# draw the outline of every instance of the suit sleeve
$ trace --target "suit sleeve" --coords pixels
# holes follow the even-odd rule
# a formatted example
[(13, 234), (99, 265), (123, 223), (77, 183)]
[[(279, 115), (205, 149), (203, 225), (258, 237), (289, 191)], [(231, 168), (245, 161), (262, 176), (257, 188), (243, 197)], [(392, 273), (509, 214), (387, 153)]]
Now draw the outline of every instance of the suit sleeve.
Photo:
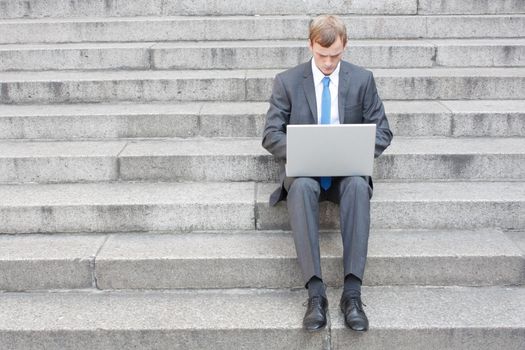
[(291, 109), (290, 101), (279, 74), (274, 79), (272, 94), (269, 101), (270, 106), (266, 116), (266, 121), (263, 135), (262, 146), (278, 159), (286, 159), (286, 127), (289, 122)]
[(388, 121), (385, 112), (383, 104), (377, 92), (374, 78), (372, 73), (370, 73), (367, 83), (364, 96), (363, 109), (364, 123), (372, 123), (376, 124), (375, 158), (379, 157), (390, 144), (393, 137), (393, 133), (390, 129)]

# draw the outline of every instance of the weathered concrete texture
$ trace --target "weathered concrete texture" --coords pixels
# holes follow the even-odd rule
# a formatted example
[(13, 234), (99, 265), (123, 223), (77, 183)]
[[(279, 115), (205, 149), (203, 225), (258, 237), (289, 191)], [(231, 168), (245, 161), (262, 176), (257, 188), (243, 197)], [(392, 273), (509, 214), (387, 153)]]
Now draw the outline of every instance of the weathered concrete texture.
[(263, 1), (251, 0), (215, 1), (195, 0), (167, 0), (164, 5), (163, 13), (169, 15), (263, 15), (274, 14), (278, 15), (293, 14), (320, 14), (329, 13), (345, 15), (350, 14), (415, 14), (417, 9), (417, 4), (415, 0), (380, 0), (372, 2), (364, 0), (345, 1), (343, 0), (333, 0), (328, 2), (323, 0), (292, 0), (284, 2), (277, 0), (267, 0)]
[(100, 142), (0, 142), (0, 183), (13, 182), (67, 182), (90, 181), (110, 181), (119, 179), (118, 155), (127, 143), (123, 141), (102, 141)]
[(438, 69), (413, 69), (409, 70), (399, 69), (394, 70), (378, 69), (374, 70), (379, 94), (384, 99), (490, 99), (521, 99), (525, 90), (525, 71), (521, 68), (442, 68)]
[[(260, 137), (264, 128), (265, 116), (268, 106), (268, 102), (190, 102), (192, 103), (105, 104), (45, 105), (4, 105), (0, 111), (0, 139), (65, 139), (94, 138), (178, 137), (204, 136), (209, 137)], [(492, 137), (525, 136), (525, 100), (495, 100), (465, 101), (384, 101), (385, 108), (391, 128), (396, 136), (479, 136)]]
[(135, 348), (156, 350), (181, 349), (217, 349), (221, 350), (240, 349), (324, 349), (328, 347), (328, 330), (314, 334), (303, 332), (301, 321), (305, 310), (302, 304), (307, 296), (303, 292), (242, 290), (238, 291), (184, 291), (173, 293), (142, 292), (102, 293), (29, 293), (25, 294), (7, 293), (0, 298), (0, 306), (4, 311), (0, 317), (0, 343), (13, 350), (31, 350), (39, 348), (62, 350), (85, 349), (128, 349)]
[[(200, 42), (156, 44), (151, 48), (154, 68), (161, 69), (257, 69), (263, 68), (271, 69), (292, 67), (311, 58), (311, 54), (307, 46), (307, 40), (301, 41), (264, 41)], [(406, 67), (429, 67), (433, 66), (434, 47), (430, 43), (421, 41), (411, 41), (351, 40), (343, 58), (355, 64), (370, 67)]]
[[(525, 85), (525, 69), (521, 68), (415, 68), (413, 69), (373, 69), (378, 91), (382, 99), (406, 100), (463, 99), (520, 99), (524, 97)], [(257, 101), (266, 100), (270, 97), (273, 78), (276, 72), (272, 70), (248, 70), (246, 83), (247, 95), (246, 99), (250, 101)]]
[(496, 40), (486, 39), (466, 40), (447, 40), (431, 41), (435, 48), (436, 56), (435, 58), (436, 64), (440, 66), (472, 67), (481, 66), (525, 66), (525, 40), (521, 39), (500, 39)]
[(430, 38), (493, 38), (497, 37), (522, 38), (522, 34), (525, 29), (525, 16), (521, 15), (495, 16), (460, 16), (430, 16), (426, 17), (426, 30), (425, 37)]
[(331, 341), (333, 348), (345, 349), (351, 344), (359, 344), (360, 348), (380, 350), (386, 348), (403, 349), (415, 347), (477, 350), (492, 349), (493, 344), (504, 349), (521, 350), (525, 333), (523, 314), (525, 307), (525, 292), (523, 288), (471, 288), (365, 287), (363, 291), (372, 328), (365, 334), (357, 334), (345, 329), (338, 306), (341, 290), (329, 292), (331, 329), (320, 333), (308, 334), (300, 328), (305, 308), (301, 305), (306, 298), (306, 292), (237, 290), (161, 292), (31, 293), (5, 293), (0, 300), (0, 305), (4, 311), (0, 316), (0, 342), (13, 350), (34, 350), (37, 345), (52, 350), (65, 350), (83, 348), (114, 349), (130, 348), (153, 349), (209, 349), (210, 345), (215, 349), (327, 349)]
[(80, 1), (62, 0), (26, 0), (22, 1), (2, 0), (0, 3), (0, 18), (12, 18), (27, 17), (31, 18), (46, 17), (74, 17), (97, 16), (137, 16), (160, 15), (162, 6), (163, 0), (151, 0), (146, 2), (133, 0), (84, 0)]
[(521, 13), (525, 13), (525, 3), (521, 0), (502, 0), (498, 1), (476, 0), (456, 0), (452, 1), (448, 0), (418, 0), (418, 14), (482, 14)]
[[(68, 71), (22, 72), (0, 72), (1, 91), (0, 102), (7, 104), (20, 103), (54, 103), (128, 101), (138, 102), (151, 101), (265, 101), (270, 97), (273, 79), (279, 70), (196, 70), (172, 71), (125, 71), (89, 72)], [(412, 69), (373, 69), (379, 93), (382, 99), (414, 100), (437, 99), (520, 99), (525, 98), (525, 68), (416, 68)]]
[(255, 139), (224, 139), (220, 140), (208, 139), (170, 141), (155, 141), (133, 142), (129, 144), (120, 156), (120, 172), (122, 180), (151, 180), (155, 179), (166, 180), (201, 181), (258, 181), (277, 180), (278, 164), (269, 153), (262, 148), (260, 138)]
[(0, 71), (19, 70), (61, 70), (76, 69), (80, 70), (95, 69), (150, 69), (149, 47), (153, 44), (149, 43), (133, 43), (131, 44), (109, 43), (89, 44), (32, 45), (6, 45), (0, 46)]
[(365, 309), (370, 321), (370, 330), (365, 334), (357, 334), (345, 327), (342, 314), (338, 309), (339, 291), (333, 292), (329, 297), (332, 301), (330, 315), (332, 322), (331, 332), (333, 349), (348, 349), (348, 343), (360, 349), (480, 349), (487, 350), (497, 348), (513, 350), (523, 349), (525, 334), (524, 322), (525, 304), (525, 288), (439, 288), (380, 287), (364, 289)]
[[(124, 180), (158, 180), (219, 181), (278, 181), (279, 163), (266, 151), (262, 148), (260, 138), (252, 139), (230, 139), (190, 139), (130, 142), (119, 156), (120, 166), (120, 177)], [(525, 168), (520, 164), (525, 164), (525, 138), (470, 138), (408, 138), (398, 137), (375, 163), (374, 179), (486, 179), (525, 179)]]
[[(224, 40), (293, 40), (306, 39), (308, 35), (307, 29), (310, 16), (247, 16), (181, 17), (100, 18), (32, 19), (4, 20), (0, 21), (1, 43), (9, 44), (22, 43), (50, 43), (168, 41)], [(477, 16), (342, 16), (347, 25), (350, 39), (407, 39), (430, 38), (519, 38), (525, 30), (525, 15)]]
[[(151, 69), (267, 69), (288, 68), (309, 60), (311, 56), (306, 40), (298, 41), (282, 40), (278, 41), (208, 41), (168, 43), (108, 43), (16, 45), (0, 45), (0, 71), (23, 70), (56, 70)], [(370, 68), (414, 68), (431, 67), (435, 65), (456, 67), (515, 66), (525, 66), (525, 39), (435, 39), (433, 40), (350, 40), (343, 58), (355, 64)]]
[(525, 256), (525, 231), (514, 231), (512, 232), (507, 232), (506, 234), (516, 245), (519, 249), (521, 249), (523, 256)]
[(525, 146), (525, 138), (452, 138), (395, 138), (389, 148), (385, 151), (384, 155), (376, 160), (374, 177), (382, 179), (466, 179), (525, 179), (525, 162), (522, 158), (525, 154), (522, 150)]
[(97, 183), (99, 184), (49, 185), (5, 185), (0, 187), (0, 233), (67, 232), (107, 232), (163, 230), (191, 230), (254, 229), (254, 183), (206, 183)]
[(118, 0), (114, 1), (100, 0), (85, 0), (80, 2), (64, 0), (30, 0), (22, 2), (4, 0), (0, 2), (0, 18), (39, 17), (78, 17), (95, 16), (99, 17), (108, 16), (191, 15), (256, 15), (271, 14), (282, 15), (287, 14), (324, 13), (328, 12), (336, 14), (415, 14), (417, 10), (417, 0), (378, 0), (371, 2), (364, 0), (345, 1), (341, 0), (333, 0), (329, 2), (321, 0), (292, 0), (284, 2), (276, 0), (267, 0), (263, 1), (251, 0), (212, 1), (206, 0), (158, 0), (146, 2), (134, 0)]
[[(187, 137), (196, 136), (199, 132), (199, 111), (203, 108), (201, 103), (169, 104), (96, 104), (52, 105), (17, 105), (3, 106), (0, 112), (0, 137), (5, 138), (28, 139), (69, 139), (92, 138), (166, 137)], [(220, 123), (212, 124), (217, 127)]]
[(0, 79), (3, 83), (0, 101), (4, 103), (57, 103), (123, 101), (162, 101), (237, 100), (244, 100), (246, 95), (245, 90), (246, 71), (231, 71), (217, 70), (215, 71), (122, 71), (92, 72), (60, 71), (30, 72), (7, 72), (0, 75)]
[(451, 129), (451, 135), (460, 137), (465, 136), (525, 136), (525, 117), (523, 113), (525, 110), (525, 100), (511, 101), (483, 100), (485, 101), (441, 101), (440, 103), (452, 112)]
[[(241, 232), (228, 234), (214, 233), (201, 233), (149, 235), (112, 235), (96, 259), (96, 276), (98, 289), (159, 289), (192, 288), (283, 288), (305, 286), (298, 266), (292, 235), (287, 232)], [(518, 248), (501, 232), (491, 230), (475, 231), (378, 231), (371, 232), (365, 280), (365, 285), (394, 285), (398, 284), (439, 285), (482, 285), (519, 284), (525, 282), (525, 259)], [(322, 232), (321, 237), (321, 252), (324, 283), (341, 287), (343, 279), (341, 236), (338, 232)]]
[[(471, 229), (487, 227), (520, 228), (525, 226), (525, 186), (523, 182), (427, 182), (387, 183), (375, 182), (371, 210), (371, 218), (372, 226), (376, 228), (392, 228), (401, 229), (418, 228), (422, 229), (461, 228), (467, 228)], [(256, 220), (258, 229), (289, 229), (286, 203), (281, 203), (275, 207), (270, 207), (268, 203), (270, 193), (277, 188), (277, 184), (257, 184)], [(321, 213), (320, 221), (323, 228), (331, 228), (338, 227), (339, 223), (338, 207), (328, 202), (323, 202), (320, 207)]]
[(200, 135), (207, 137), (261, 137), (263, 132), (266, 115), (269, 106), (267, 102), (255, 103), (247, 102), (245, 103), (204, 103), (200, 113)]
[(59, 289), (90, 288), (94, 287), (93, 274), (94, 258), (107, 237), (91, 235), (36, 235), (31, 235), (0, 236), (0, 290), (9, 291), (17, 291), (41, 289)]
[(235, 40), (294, 39), (303, 39), (307, 37), (308, 16), (267, 16), (261, 17), (247, 16), (221, 17), (164, 17), (92, 18), (86, 17), (78, 19), (74, 18), (59, 19), (15, 20), (8, 20), (0, 21), (0, 31), (5, 33), (0, 39), (0, 43), (62, 43), (85, 42), (128, 42), (151, 41), (164, 41), (225, 40)]

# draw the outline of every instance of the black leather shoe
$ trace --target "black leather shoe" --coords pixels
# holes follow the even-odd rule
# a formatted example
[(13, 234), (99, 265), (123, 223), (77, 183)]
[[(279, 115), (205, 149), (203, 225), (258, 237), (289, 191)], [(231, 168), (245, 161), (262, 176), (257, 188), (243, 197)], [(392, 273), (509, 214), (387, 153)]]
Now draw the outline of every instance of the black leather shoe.
[(327, 319), (326, 314), (328, 306), (328, 301), (325, 297), (321, 296), (315, 296), (308, 299), (306, 303), (307, 309), (303, 321), (303, 326), (306, 331), (311, 332), (319, 331), (326, 327)]
[(363, 332), (368, 330), (369, 324), (367, 317), (363, 309), (363, 305), (360, 297), (342, 297), (340, 305), (341, 310), (344, 315), (346, 325), (353, 330)]

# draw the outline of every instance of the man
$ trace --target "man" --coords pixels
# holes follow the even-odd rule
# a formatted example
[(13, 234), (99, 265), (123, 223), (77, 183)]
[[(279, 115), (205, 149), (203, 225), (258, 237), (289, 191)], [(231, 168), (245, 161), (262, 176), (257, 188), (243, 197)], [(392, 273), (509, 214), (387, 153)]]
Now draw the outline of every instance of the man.
[[(309, 25), (309, 48), (314, 59), (279, 74), (275, 78), (263, 136), (263, 146), (278, 159), (286, 160), (286, 125), (291, 124), (343, 124), (376, 123), (375, 157), (379, 156), (389, 145), (393, 136), (386, 118), (382, 101), (378, 96), (372, 72), (342, 60), (347, 41), (346, 26), (337, 16), (318, 16)], [(319, 240), (319, 201), (328, 200), (339, 204), (341, 231), (343, 243), (344, 289), (340, 304), (347, 326), (356, 331), (367, 331), (368, 323), (361, 299), (361, 286), (367, 254), (370, 219), (370, 199), (372, 195), (372, 179), (367, 177), (327, 177), (320, 178), (302, 177), (294, 178), (286, 177), (284, 165), (281, 170), (281, 186), (270, 196), (270, 204), (275, 205), (281, 200), (286, 199), (290, 221), (299, 263), (308, 293), (307, 309), (303, 321), (305, 331), (319, 331), (327, 325), (326, 312), (328, 305), (326, 290), (321, 274)]]

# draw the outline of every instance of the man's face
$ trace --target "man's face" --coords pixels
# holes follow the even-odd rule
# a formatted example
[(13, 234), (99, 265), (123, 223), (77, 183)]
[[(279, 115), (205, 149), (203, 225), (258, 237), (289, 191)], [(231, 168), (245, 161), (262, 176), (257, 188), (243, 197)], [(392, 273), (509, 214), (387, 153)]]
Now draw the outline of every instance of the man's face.
[(316, 65), (324, 75), (329, 75), (335, 70), (343, 55), (346, 44), (345, 42), (344, 44), (339, 36), (336, 41), (329, 47), (322, 47), (319, 43), (315, 42), (309, 42), (309, 48), (312, 53), (314, 61)]

